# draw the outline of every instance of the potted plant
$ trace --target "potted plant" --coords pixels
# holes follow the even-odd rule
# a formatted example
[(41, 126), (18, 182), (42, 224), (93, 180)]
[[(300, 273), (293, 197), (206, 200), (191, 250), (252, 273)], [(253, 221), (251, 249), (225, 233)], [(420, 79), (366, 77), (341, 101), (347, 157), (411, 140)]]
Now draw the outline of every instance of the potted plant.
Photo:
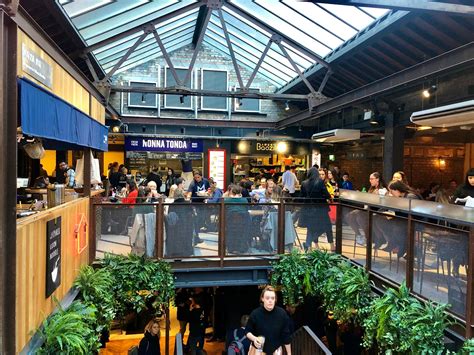
[(275, 287), (281, 289), (283, 298), (283, 302), (285, 305), (296, 306), (303, 301), (304, 296), (308, 293), (307, 286), (308, 286), (305, 282), (305, 277), (308, 273), (308, 264), (304, 254), (301, 254), (297, 249), (293, 249), (291, 253), (286, 255), (281, 255), (279, 260), (273, 263), (272, 262), (273, 270), (271, 276), (271, 284)]
[(369, 348), (375, 345), (383, 352), (395, 354), (408, 352), (417, 354), (430, 353), (441, 353), (444, 348), (443, 341), (444, 331), (448, 324), (446, 312), (447, 305), (423, 304), (409, 294), (409, 290), (403, 282), (398, 290), (389, 288), (383, 296), (374, 300), (368, 310), (367, 316), (364, 322), (365, 333), (364, 338), (364, 347)]
[(42, 326), (37, 331), (43, 342), (42, 346), (34, 353), (41, 354), (53, 355), (60, 354), (86, 354), (97, 353), (99, 348), (98, 337), (94, 329), (91, 328), (91, 324), (95, 323), (96, 311), (95, 307), (90, 305), (88, 307), (79, 301), (74, 301), (67, 310), (63, 310), (58, 303), (59, 311), (43, 321)]
[(159, 314), (163, 306), (167, 305), (174, 300), (174, 280), (170, 266), (165, 262), (131, 254), (127, 256), (112, 255), (107, 254), (102, 261), (102, 266), (110, 272), (114, 281), (112, 289), (116, 302), (116, 306), (117, 314), (123, 319), (132, 313), (140, 314), (143, 310), (151, 310), (155, 314)]
[(93, 305), (97, 310), (97, 316), (94, 328), (99, 335), (100, 333), (100, 341), (103, 348), (108, 340), (110, 325), (116, 314), (114, 295), (112, 291), (114, 280), (109, 270), (105, 268), (102, 268), (95, 270), (90, 266), (87, 265), (82, 267), (73, 285), (80, 291), (79, 296), (85, 305)]

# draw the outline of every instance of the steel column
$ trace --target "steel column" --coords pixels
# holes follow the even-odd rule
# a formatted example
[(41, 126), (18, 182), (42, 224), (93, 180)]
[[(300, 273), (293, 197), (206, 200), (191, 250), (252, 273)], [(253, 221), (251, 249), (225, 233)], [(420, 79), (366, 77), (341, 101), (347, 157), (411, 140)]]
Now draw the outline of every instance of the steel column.
[[(406, 274), (406, 284), (409, 289), (413, 291), (414, 271), (414, 265), (415, 243), (415, 230), (414, 225), (415, 225), (411, 212), (408, 216), (407, 231), (407, 240), (405, 241), (407, 244), (407, 251)], [(411, 200), (410, 202), (410, 208), (411, 206)]]
[(474, 226), (471, 226), (468, 238), (468, 269), (467, 282), (466, 305), (466, 338), (470, 338), (474, 337)]
[(372, 232), (373, 228), (373, 215), (372, 211), (369, 207), (367, 210), (367, 220), (368, 218), (367, 228), (364, 232), (366, 236), (366, 265), (365, 267), (368, 272), (372, 269), (372, 252), (374, 252), (372, 248), (373, 234)]
[(342, 205), (338, 203), (336, 211), (336, 241), (335, 239), (336, 247), (336, 253), (341, 254), (342, 254)]
[[(0, 203), (0, 285), (0, 332), (0, 354), (15, 354), (16, 336), (15, 332), (16, 326), (15, 304), (16, 294), (16, 197), (17, 151), (16, 132), (18, 115), (17, 108), (18, 103), (16, 75), (17, 71), (17, 26), (5, 12), (5, 6), (0, 11), (0, 138), (3, 146), (0, 152), (0, 174), (2, 183), (6, 188)], [(12, 5), (7, 1), (7, 5)]]
[(220, 267), (224, 267), (224, 260), (226, 253), (225, 232), (225, 207), (224, 200), (225, 199), (221, 198), (219, 206), (219, 216), (218, 249), (218, 254), (220, 263)]
[(163, 200), (159, 198), (159, 202), (156, 208), (156, 223), (155, 228), (156, 234), (155, 238), (156, 242), (156, 257), (160, 259), (164, 257), (164, 235), (163, 231), (164, 223), (164, 209)]

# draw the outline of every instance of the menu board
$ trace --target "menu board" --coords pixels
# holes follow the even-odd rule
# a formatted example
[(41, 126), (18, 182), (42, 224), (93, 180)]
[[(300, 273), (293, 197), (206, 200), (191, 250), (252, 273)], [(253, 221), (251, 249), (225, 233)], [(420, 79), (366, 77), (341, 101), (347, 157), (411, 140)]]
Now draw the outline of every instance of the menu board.
[(217, 187), (224, 190), (225, 182), (225, 171), (226, 151), (223, 149), (208, 149), (209, 173), (208, 177), (212, 177), (217, 184)]
[(145, 152), (141, 152), (127, 151), (126, 153), (126, 157), (128, 160), (128, 166), (130, 170), (140, 170), (147, 167), (147, 153)]
[(61, 283), (61, 217), (57, 217), (57, 218), (47, 221), (46, 226), (46, 287), (45, 289), (47, 298), (58, 288)]

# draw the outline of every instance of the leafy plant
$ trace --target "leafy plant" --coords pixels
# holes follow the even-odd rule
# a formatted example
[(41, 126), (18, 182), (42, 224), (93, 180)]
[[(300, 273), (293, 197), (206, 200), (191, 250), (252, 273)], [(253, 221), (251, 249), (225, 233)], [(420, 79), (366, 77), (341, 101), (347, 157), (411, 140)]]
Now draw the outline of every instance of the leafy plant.
[(284, 304), (294, 306), (303, 301), (304, 296), (307, 292), (308, 285), (305, 277), (308, 273), (308, 264), (306, 260), (305, 255), (300, 253), (296, 248), (291, 253), (286, 255), (281, 255), (279, 260), (273, 263), (272, 262), (273, 270), (271, 277), (271, 284), (276, 287), (281, 286), (282, 295)]
[(92, 306), (87, 306), (78, 301), (74, 301), (67, 310), (63, 310), (59, 305), (59, 311), (43, 321), (42, 326), (37, 331), (43, 342), (42, 347), (36, 351), (36, 354), (45, 354), (49, 355), (64, 354), (90, 354), (98, 351), (99, 345), (97, 333), (90, 326), (95, 320), (96, 309)]
[[(459, 354), (462, 355), (470, 355), (474, 354), (474, 338), (470, 338), (472, 339), (466, 339), (466, 340), (463, 345), (463, 347), (459, 350)], [(454, 352), (451, 353), (455, 354)]]
[(90, 266), (87, 265), (82, 267), (76, 279), (73, 284), (80, 292), (80, 296), (85, 304), (95, 306), (97, 310), (97, 316), (96, 321), (93, 327), (98, 333), (109, 329), (111, 323), (115, 316), (115, 304), (114, 295), (112, 291), (115, 282), (111, 273), (107, 268), (103, 268), (95, 270)]
[(170, 266), (163, 261), (158, 260), (148, 259), (144, 256), (132, 255), (124, 256), (107, 254), (102, 261), (102, 265), (112, 273), (114, 284), (112, 288), (117, 304), (117, 311), (119, 315), (123, 316), (131, 310), (135, 310), (137, 313), (146, 308), (146, 303), (153, 301), (153, 307), (157, 313), (162, 305), (166, 305), (174, 300), (174, 280)]
[(324, 250), (315, 250), (310, 253), (306, 254), (308, 265), (308, 272), (305, 278), (305, 287), (311, 295), (315, 295), (322, 296), (322, 289), (327, 279), (327, 275), (330, 269), (334, 267), (340, 263), (343, 259), (339, 254), (333, 253), (328, 252)]
[(368, 273), (363, 269), (358, 267), (354, 267), (350, 264), (346, 262), (342, 262), (335, 266), (331, 267), (326, 274), (326, 281), (321, 289), (323, 301), (326, 308), (333, 311), (335, 318), (343, 322), (354, 320), (357, 324), (361, 324), (365, 317), (372, 299), (371, 284), (369, 280)]
[(409, 289), (403, 283), (398, 290), (388, 289), (381, 298), (375, 299), (369, 309), (364, 325), (365, 329), (364, 346), (370, 348), (376, 340), (379, 350), (391, 353), (413, 353), (417, 354), (432, 353), (441, 353), (443, 349), (443, 333), (447, 325), (446, 305), (423, 304), (409, 294)]

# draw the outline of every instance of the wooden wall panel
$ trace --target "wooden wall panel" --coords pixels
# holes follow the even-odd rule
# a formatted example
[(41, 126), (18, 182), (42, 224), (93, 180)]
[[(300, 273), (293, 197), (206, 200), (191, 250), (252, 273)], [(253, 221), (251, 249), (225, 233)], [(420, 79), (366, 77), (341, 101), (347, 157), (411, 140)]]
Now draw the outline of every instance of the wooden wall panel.
[[(40, 47), (23, 32), (19, 29), (17, 48), (19, 54), (17, 60), (17, 75), (21, 77), (26, 77), (46, 89), (52, 92), (72, 105), (102, 123), (105, 123), (105, 108), (93, 96), (91, 106), (89, 103), (91, 96), (88, 91), (65, 70), (59, 65)], [(53, 67), (53, 81), (52, 88), (48, 88), (30, 75), (22, 70), (22, 43), (24, 43), (33, 51), (45, 61)], [(92, 109), (90, 111), (90, 105)]]
[(90, 116), (97, 120), (99, 122), (103, 124), (105, 124), (105, 109), (104, 107), (95, 97), (91, 96), (91, 111)]
[[(54, 310), (56, 306), (53, 300), (53, 295), (60, 301), (69, 290), (81, 266), (87, 264), (89, 260), (88, 247), (79, 255), (77, 249), (77, 241), (74, 234), (74, 230), (83, 213), (86, 217), (86, 221), (89, 221), (89, 198), (82, 198), (67, 203), (36, 215), (18, 221), (16, 237), (17, 247), (16, 262), (17, 266), (16, 285), (16, 353), (20, 352), (31, 338), (30, 332), (35, 330), (50, 313)], [(61, 226), (61, 284), (49, 298), (45, 298), (46, 246), (46, 222), (60, 216), (62, 217)]]

